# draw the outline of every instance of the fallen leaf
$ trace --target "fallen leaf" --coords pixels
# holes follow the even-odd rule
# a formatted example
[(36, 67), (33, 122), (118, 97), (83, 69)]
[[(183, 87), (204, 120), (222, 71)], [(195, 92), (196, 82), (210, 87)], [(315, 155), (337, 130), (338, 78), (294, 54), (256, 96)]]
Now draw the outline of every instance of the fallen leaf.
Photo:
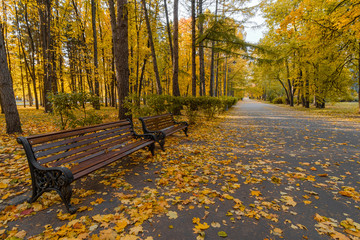
[(169, 211), (166, 215), (170, 218), (168, 219), (177, 219), (178, 217), (178, 216), (177, 212), (173, 211)]
[(223, 231), (219, 231), (218, 234), (219, 238), (220, 237), (226, 238), (228, 236), (227, 233)]

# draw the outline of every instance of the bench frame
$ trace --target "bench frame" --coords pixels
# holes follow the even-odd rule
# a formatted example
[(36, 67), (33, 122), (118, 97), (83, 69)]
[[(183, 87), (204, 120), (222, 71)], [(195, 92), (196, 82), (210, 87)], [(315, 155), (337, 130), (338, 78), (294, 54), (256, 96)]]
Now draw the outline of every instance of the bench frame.
[[(80, 176), (76, 179), (74, 179), (74, 175), (69, 168), (61, 166), (53, 167), (46, 167), (41, 165), (38, 161), (34, 150), (31, 144), (31, 139), (35, 137), (49, 137), (61, 134), (79, 131), (104, 125), (105, 126), (112, 123), (107, 123), (69, 130), (46, 134), (24, 137), (18, 137), (17, 142), (23, 145), (27, 158), (32, 180), (32, 196), (27, 202), (32, 203), (35, 201), (45, 192), (55, 190), (60, 196), (66, 207), (67, 211), (72, 214), (76, 212), (77, 208), (71, 205), (72, 188), (70, 184), (74, 181), (96, 170), (106, 166), (111, 163), (131, 154), (132, 152), (123, 154), (126, 154), (103, 164), (97, 164), (101, 166), (96, 166), (88, 172)], [(130, 132), (133, 134), (130, 138), (136, 139), (140, 138), (150, 140), (140, 147), (138, 146), (128, 150), (134, 150), (133, 152), (146, 147), (150, 150), (152, 155), (154, 155), (154, 151), (156, 138), (154, 135), (148, 133), (146, 134), (136, 134), (133, 128), (132, 120), (128, 119), (126, 120), (121, 120), (113, 123), (117, 123), (124, 122), (125, 125), (131, 124)], [(82, 136), (80, 134), (73, 136)], [(130, 123), (126, 123), (127, 120)], [(70, 144), (66, 146), (72, 146)]]
[[(183, 131), (186, 137), (188, 137), (188, 128), (189, 124), (187, 122), (183, 121), (178, 122), (174, 120), (173, 114), (169, 113), (166, 113), (166, 114), (150, 116), (148, 117), (143, 117), (139, 118), (142, 124), (143, 132), (146, 134), (154, 134), (156, 137), (156, 142), (158, 142), (162, 150), (164, 151), (165, 139), (167, 136), (179, 131)], [(166, 118), (172, 123), (169, 127), (153, 129), (148, 129), (150, 128), (148, 122), (150, 121), (154, 121), (163, 119)], [(171, 129), (176, 128), (173, 130)]]

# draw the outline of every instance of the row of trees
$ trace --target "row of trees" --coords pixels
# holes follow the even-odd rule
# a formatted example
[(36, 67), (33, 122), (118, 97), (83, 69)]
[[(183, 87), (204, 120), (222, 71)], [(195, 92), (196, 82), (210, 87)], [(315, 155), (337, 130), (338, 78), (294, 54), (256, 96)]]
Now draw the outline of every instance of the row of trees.
[[(1, 7), (3, 28), (2, 33), (6, 41), (6, 48), (9, 71), (12, 77), (16, 96), (36, 107), (43, 106), (46, 112), (52, 111), (47, 95), (52, 92), (89, 92), (98, 96), (105, 105), (119, 107), (119, 117), (123, 119), (127, 110), (123, 106), (123, 100), (131, 93), (135, 93), (139, 96), (154, 93), (161, 94), (202, 96), (207, 95), (213, 96), (228, 95), (236, 86), (235, 82), (244, 78), (240, 73), (245, 66), (245, 60), (237, 58), (244, 52), (245, 43), (242, 34), (242, 22), (234, 19), (241, 14), (244, 19), (252, 10), (241, 7), (246, 0), (236, 2), (225, 0), (207, 1), (203, 0), (180, 3), (190, 14), (179, 20), (179, 1), (167, 2), (140, 0), (129, 1), (125, 0), (88, 0), (84, 1), (70, 0), (1, 0)], [(93, 104), (94, 108), (100, 109), (100, 102)], [(172, 17), (168, 13), (172, 11)]]
[(319, 1), (315, 0), (297, 0), (293, 1), (283, 0), (277, 0), (263, 5), (262, 9), (269, 30), (261, 42), (263, 48), (256, 51), (256, 57), (261, 58), (254, 67), (254, 79), (257, 79), (257, 93), (268, 99), (272, 93), (276, 92), (276, 81), (283, 90), (277, 93), (284, 93), (288, 104), (293, 106), (295, 102), (309, 108), (312, 101), (317, 108), (324, 108), (326, 100), (356, 99), (360, 78), (359, 70), (360, 66), (360, 2), (355, 0), (332, 1), (328, 0)]

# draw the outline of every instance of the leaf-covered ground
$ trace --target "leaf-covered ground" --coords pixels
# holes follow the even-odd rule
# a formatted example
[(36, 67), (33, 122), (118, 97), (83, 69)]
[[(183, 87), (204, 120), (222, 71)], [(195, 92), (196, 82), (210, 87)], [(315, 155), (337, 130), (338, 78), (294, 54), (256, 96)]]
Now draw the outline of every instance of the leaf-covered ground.
[[(73, 203), (81, 208), (74, 216), (68, 214), (56, 193), (46, 193), (34, 204), (23, 203), (16, 206), (9, 206), (0, 213), (0, 238), (20, 239), (219, 239), (360, 239), (360, 153), (359, 149), (360, 123), (319, 118), (272, 105), (249, 101), (238, 104), (225, 115), (212, 121), (204, 121), (191, 127), (187, 139), (181, 132), (167, 139), (165, 153), (158, 148), (154, 157), (145, 152), (139, 152), (124, 160), (94, 173), (74, 183)], [(9, 165), (1, 165), (1, 193), (4, 203), (14, 195), (16, 189), (26, 192), (30, 189), (30, 179), (21, 147), (4, 152), (1, 157)], [(18, 179), (17, 183), (12, 182), (13, 177)]]

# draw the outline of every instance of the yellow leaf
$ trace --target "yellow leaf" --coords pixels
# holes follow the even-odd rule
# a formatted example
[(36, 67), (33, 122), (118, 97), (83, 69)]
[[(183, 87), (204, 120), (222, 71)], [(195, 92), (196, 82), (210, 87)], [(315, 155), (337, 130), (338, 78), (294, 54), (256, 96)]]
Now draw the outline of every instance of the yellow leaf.
[(339, 191), (339, 195), (340, 194), (347, 197), (352, 197), (353, 195), (353, 193), (349, 191)]
[(261, 192), (259, 191), (253, 191), (255, 190), (251, 191), (251, 195), (253, 196), (257, 196), (261, 195)]
[(304, 201), (305, 205), (307, 205), (311, 203), (313, 201), (304, 200), (303, 203)]
[(316, 213), (314, 217), (314, 219), (318, 222), (322, 222), (326, 221), (325, 218), (320, 215)]
[(3, 189), (8, 187), (8, 184), (0, 182), (0, 189)]
[(178, 216), (177, 212), (173, 211), (169, 211), (166, 215), (170, 218), (168, 219), (177, 219), (178, 217)]
[(235, 198), (233, 197), (228, 194), (224, 194), (223, 197), (229, 200), (231, 200)]
[(117, 233), (111, 229), (108, 229), (100, 231), (100, 235), (99, 238), (103, 240), (115, 240), (117, 236)]
[(199, 222), (195, 227), (196, 229), (201, 230), (205, 230), (209, 228), (210, 227), (206, 222), (203, 224)]
[(116, 221), (116, 226), (113, 228), (118, 232), (122, 232), (128, 224), (128, 221), (126, 219), (122, 219), (124, 220), (121, 220), (117, 222)]
[(10, 195), (9, 191), (8, 193), (1, 197), (3, 198), (0, 199), (4, 200), (7, 199)]
[(130, 230), (130, 234), (133, 234), (138, 235), (139, 232), (143, 232), (143, 230), (142, 226), (134, 226), (136, 227), (132, 227)]
[(193, 223), (196, 224), (200, 222), (200, 218), (197, 218), (195, 216), (192, 220)]

